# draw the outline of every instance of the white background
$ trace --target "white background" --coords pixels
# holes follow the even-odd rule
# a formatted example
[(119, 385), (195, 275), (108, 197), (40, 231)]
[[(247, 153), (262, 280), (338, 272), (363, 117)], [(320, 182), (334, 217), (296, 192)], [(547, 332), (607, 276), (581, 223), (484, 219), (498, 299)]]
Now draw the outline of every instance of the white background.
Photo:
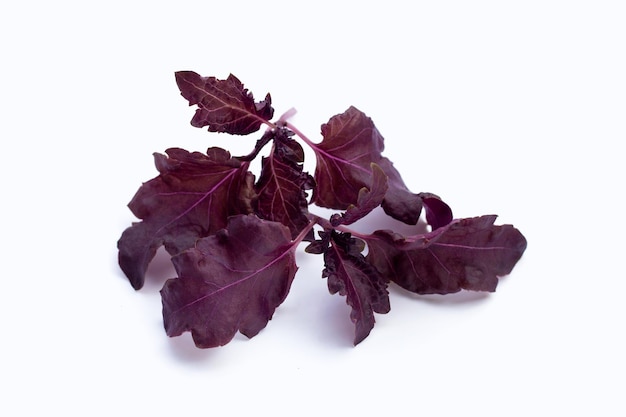
[[(0, 65), (2, 270), (0, 378), (2, 415), (302, 415), (412, 415), (435, 416), (624, 415), (625, 362), (624, 183), (623, 143), (626, 138), (626, 7), (622, 1), (345, 1), (285, 2), (267, 1), (87, 2), (61, 1), (4, 2), (0, 9)], [(117, 267), (116, 240), (134, 219), (126, 205), (142, 182), (156, 175), (151, 154), (173, 146), (203, 151), (210, 145), (248, 151), (256, 139), (215, 135), (188, 125), (193, 113), (176, 88), (173, 72), (188, 69), (225, 79), (232, 71), (259, 99), (271, 91), (277, 116), (293, 106), (299, 111), (292, 122), (317, 142), (320, 125), (352, 104), (371, 116), (386, 140), (385, 155), (393, 161), (412, 190), (438, 193), (451, 205), (457, 218), (496, 213), (500, 223), (513, 223), (528, 237), (528, 250), (511, 275), (502, 279), (496, 294), (417, 298), (391, 287), (391, 313), (377, 316), (377, 325), (364, 343), (352, 348), (353, 329), (344, 297), (328, 295), (320, 258), (298, 252), (299, 270), (290, 295), (264, 331), (250, 341), (239, 335), (223, 349), (198, 350), (187, 336), (170, 339), (163, 332), (159, 288), (172, 272), (165, 257), (152, 266), (147, 287), (135, 293)]]

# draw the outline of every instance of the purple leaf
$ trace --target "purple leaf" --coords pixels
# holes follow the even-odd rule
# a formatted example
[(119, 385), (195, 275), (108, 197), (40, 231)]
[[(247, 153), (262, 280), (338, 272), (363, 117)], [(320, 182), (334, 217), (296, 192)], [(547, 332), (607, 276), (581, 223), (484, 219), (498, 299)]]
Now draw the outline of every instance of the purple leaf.
[(367, 258), (386, 278), (415, 293), (424, 294), (436, 293), (445, 294), (457, 292), (461, 290), (486, 291), (495, 291), (498, 281), (498, 277), (509, 274), (526, 249), (526, 240), (522, 234), (511, 225), (494, 226), (495, 215), (456, 220), (432, 232), (408, 237), (404, 237), (389, 231), (378, 231), (366, 238), (369, 250)]
[[(346, 302), (352, 308), (350, 317), (355, 326), (355, 332), (354, 345), (358, 344), (365, 339), (373, 328), (375, 323), (374, 313), (386, 314), (391, 310), (385, 280), (375, 267), (369, 264), (361, 253), (364, 247), (363, 241), (352, 238), (349, 233), (322, 232), (322, 241), (328, 241), (327, 247), (323, 250), (325, 266), (323, 277), (328, 277), (328, 287), (331, 294), (338, 293), (346, 297)], [(314, 254), (319, 248), (319, 242), (309, 245), (314, 249), (308, 251)]]
[(273, 115), (273, 109), (271, 105), (271, 98), (268, 93), (263, 101), (255, 103), (253, 96), (234, 75), (230, 75), (226, 80), (219, 80), (214, 77), (203, 77), (193, 71), (180, 71), (175, 74), (177, 84), (182, 96), (189, 101), (190, 106), (197, 104), (198, 108), (191, 122), (194, 127), (203, 127), (208, 126), (208, 131), (219, 132), (224, 132), (236, 135), (245, 135), (257, 131), (263, 123), (269, 122)]
[(417, 224), (422, 210), (423, 204), (422, 200), (419, 194), (412, 193), (404, 183), (400, 174), (395, 168), (389, 159), (383, 157), (377, 162), (388, 176), (389, 189), (381, 205), (385, 213), (399, 221), (412, 225)]
[(372, 178), (370, 165), (375, 162), (388, 177), (388, 188), (381, 206), (385, 212), (396, 219), (409, 224), (417, 224), (422, 208), (422, 201), (419, 195), (413, 193), (407, 188), (398, 172), (388, 158), (382, 156), (385, 141), (370, 118), (354, 107), (350, 107), (346, 112), (333, 117), (321, 127), (323, 138), (321, 143), (312, 145), (317, 161), (315, 176), (317, 186), (313, 194), (312, 202), (320, 206), (334, 209), (345, 210), (352, 205), (357, 205), (360, 190), (364, 187), (368, 189), (372, 188)]
[(270, 156), (262, 159), (262, 168), (260, 177), (255, 187), (257, 198), (255, 202), (255, 211), (261, 218), (279, 222), (289, 227), (292, 237), (296, 237), (309, 222), (307, 196), (305, 191), (314, 187), (314, 179), (307, 173), (303, 172), (304, 152), (301, 145), (286, 135), (284, 130), (278, 130), (283, 133), (277, 136)]
[(350, 107), (346, 112), (332, 117), (327, 124), (322, 125), (323, 141), (314, 146), (317, 162), (315, 173), (317, 186), (313, 194), (312, 202), (323, 207), (344, 210), (356, 202), (361, 188), (370, 188), (371, 162), (378, 163), (383, 149), (383, 139), (369, 118), (354, 107)]
[(331, 217), (331, 222), (332, 226), (336, 227), (342, 224), (347, 225), (354, 223), (364, 217), (381, 204), (388, 189), (387, 176), (377, 164), (371, 163), (371, 177), (372, 177), (370, 189), (363, 187), (359, 192), (357, 199), (356, 205), (350, 205), (344, 214), (336, 214)]
[(229, 218), (228, 227), (214, 235), (197, 241), (195, 248), (189, 249), (173, 257), (173, 262), (179, 277), (167, 281), (162, 290), (163, 314), (166, 333), (170, 336), (176, 336), (190, 330), (196, 346), (202, 348), (216, 347), (228, 343), (238, 331), (250, 338), (259, 333), (266, 325), (287, 295), (296, 272), (295, 249), (299, 242), (292, 242), (287, 228), (279, 223), (262, 220), (253, 215), (240, 215)]
[(219, 148), (210, 148), (206, 155), (198, 152), (190, 152), (176, 148), (166, 150), (167, 155), (155, 154), (155, 162), (160, 175), (142, 185), (129, 204), (129, 208), (141, 221), (126, 229), (118, 242), (119, 256), (119, 264), (136, 290), (144, 285), (145, 272), (157, 249), (163, 244), (171, 255), (193, 246), (196, 240), (225, 227), (228, 216), (240, 213), (251, 213), (251, 200), (253, 196), (253, 175), (247, 171), (248, 165), (230, 157), (228, 152)]
[(425, 210), (426, 218), (427, 223), (435, 230), (448, 224), (453, 220), (453, 215), (450, 207), (437, 196), (431, 193), (420, 193), (419, 195), (422, 199)]
[[(273, 110), (269, 94), (259, 103), (234, 75), (222, 80), (185, 70), (174, 74), (182, 96), (196, 109), (191, 125), (234, 135), (246, 135), (268, 126), (249, 153), (234, 158), (225, 149), (209, 148), (206, 154), (175, 148), (168, 149), (165, 155), (153, 154), (159, 175), (141, 186), (128, 206), (139, 220), (126, 229), (118, 241), (118, 263), (135, 289), (143, 287), (146, 271), (158, 248), (163, 245), (171, 256), (178, 277), (167, 281), (161, 291), (165, 332), (172, 337), (188, 331), (201, 349), (226, 345), (239, 332), (251, 339), (265, 327), (288, 293), (297, 270), (296, 249), (301, 241), (309, 241), (306, 253), (322, 254), (329, 292), (345, 296), (354, 326), (354, 345), (364, 340), (375, 326), (375, 313), (384, 314), (391, 310), (387, 288), (391, 281), (416, 294), (446, 294), (464, 290), (495, 291), (500, 276), (509, 274), (526, 249), (525, 237), (511, 225), (494, 226), (496, 215), (454, 220), (450, 207), (433, 193), (411, 193), (391, 161), (382, 155), (385, 141), (370, 118), (353, 106), (321, 126), (322, 141), (316, 145), (287, 120), (296, 112), (291, 109), (272, 124)], [(411, 225), (417, 224), (423, 208), (431, 232), (405, 236), (386, 229), (366, 235), (351, 230), (348, 226), (362, 219), (379, 206), (391, 217)], [(297, 138), (311, 147), (317, 159), (314, 177), (304, 171), (305, 153)], [(272, 151), (261, 160), (258, 183), (248, 168), (270, 142)], [(327, 220), (308, 211), (310, 203), (338, 211)], [(313, 231), (316, 226), (323, 229), (316, 240)], [(307, 190), (314, 190), (310, 202)]]

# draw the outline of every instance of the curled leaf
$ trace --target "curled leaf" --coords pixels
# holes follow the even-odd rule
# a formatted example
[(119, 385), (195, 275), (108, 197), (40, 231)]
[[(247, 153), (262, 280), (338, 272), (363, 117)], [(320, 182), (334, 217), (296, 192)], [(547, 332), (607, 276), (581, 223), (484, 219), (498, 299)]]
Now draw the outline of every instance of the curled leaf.
[(354, 223), (364, 217), (381, 204), (388, 189), (387, 176), (377, 164), (371, 163), (371, 184), (370, 188), (364, 187), (360, 189), (357, 199), (356, 204), (351, 204), (343, 214), (336, 214), (331, 217), (331, 222), (332, 226), (336, 227), (342, 224), (347, 225)]
[(409, 224), (417, 224), (422, 208), (422, 197), (409, 190), (391, 161), (381, 155), (384, 148), (384, 139), (370, 118), (353, 106), (343, 113), (332, 117), (322, 128), (323, 141), (312, 146), (316, 156), (317, 164), (315, 172), (316, 187), (311, 201), (320, 206), (334, 209), (345, 210), (352, 206), (358, 206), (359, 194), (363, 188), (372, 189), (373, 185), (372, 181), (371, 164), (373, 163), (380, 167), (387, 177), (387, 190), (381, 205), (386, 213), (396, 219)]
[(431, 193), (419, 193), (419, 195), (422, 200), (425, 210), (426, 218), (427, 223), (435, 230), (448, 224), (453, 220), (453, 215), (450, 207), (437, 196)]

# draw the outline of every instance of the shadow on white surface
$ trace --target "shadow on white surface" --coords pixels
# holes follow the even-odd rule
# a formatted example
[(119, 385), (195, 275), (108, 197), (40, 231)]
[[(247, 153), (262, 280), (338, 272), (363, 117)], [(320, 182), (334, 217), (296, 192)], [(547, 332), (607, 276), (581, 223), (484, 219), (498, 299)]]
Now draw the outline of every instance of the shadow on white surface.
[(196, 347), (189, 332), (186, 332), (179, 336), (173, 337), (168, 337), (163, 331), (163, 338), (166, 339), (167, 349), (172, 356), (178, 361), (185, 363), (195, 364), (211, 362), (215, 360), (220, 354), (220, 348), (206, 349), (201, 349)]
[(160, 247), (148, 268), (146, 274), (144, 286), (140, 291), (151, 292), (157, 292), (161, 290), (164, 284), (168, 279), (177, 277), (174, 267), (171, 261), (171, 256), (167, 253), (163, 247)]
[(355, 331), (354, 325), (350, 319), (350, 308), (345, 301), (345, 297), (341, 297), (336, 294), (332, 295), (329, 294), (329, 301), (320, 306), (324, 309), (319, 309), (317, 317), (318, 321), (315, 327), (310, 326), (306, 331), (313, 332), (317, 335), (317, 342), (321, 345), (338, 349), (351, 349), (354, 347), (353, 342)]
[(413, 300), (416, 302), (426, 302), (432, 304), (446, 305), (455, 304), (462, 305), (476, 303), (487, 300), (492, 294), (487, 292), (467, 291), (460, 291), (456, 293), (442, 295), (438, 294), (427, 294), (421, 295), (410, 292), (396, 285), (392, 284), (388, 288), (391, 298), (398, 298), (402, 297)]

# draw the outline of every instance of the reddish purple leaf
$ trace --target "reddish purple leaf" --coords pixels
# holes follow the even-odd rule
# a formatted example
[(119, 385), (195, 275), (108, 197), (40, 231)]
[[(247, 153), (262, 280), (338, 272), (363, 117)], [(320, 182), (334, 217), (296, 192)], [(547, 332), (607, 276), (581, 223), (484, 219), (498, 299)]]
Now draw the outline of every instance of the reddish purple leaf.
[(312, 201), (319, 206), (343, 210), (356, 203), (361, 189), (370, 187), (371, 169), (370, 164), (379, 162), (384, 146), (382, 137), (369, 118), (354, 107), (350, 107), (346, 112), (332, 117), (327, 124), (322, 125), (323, 141), (313, 147), (317, 161), (315, 176), (317, 186), (314, 192)]
[(217, 347), (228, 343), (238, 331), (250, 338), (259, 333), (272, 317), (275, 310), (284, 300), (289, 290), (297, 269), (295, 261), (295, 248), (299, 242), (292, 242), (287, 228), (279, 223), (262, 220), (253, 215), (238, 215), (230, 218), (227, 228), (214, 235), (197, 241), (195, 248), (189, 249), (173, 257), (173, 262), (179, 277), (167, 281), (162, 290), (163, 313), (166, 332), (169, 336), (176, 336), (190, 330), (196, 345), (201, 348)]
[(388, 179), (389, 188), (381, 205), (385, 213), (398, 220), (411, 225), (417, 224), (422, 210), (423, 204), (420, 194), (412, 193), (405, 184), (400, 174), (395, 168), (389, 159), (383, 157), (377, 162), (387, 175)]
[(255, 188), (257, 195), (255, 202), (255, 210), (260, 217), (268, 220), (277, 221), (289, 227), (292, 237), (296, 237), (309, 222), (306, 190), (313, 188), (315, 180), (307, 173), (303, 172), (304, 152), (300, 144), (286, 136), (275, 140), (272, 152), (269, 157), (263, 158), (261, 174)]
[(271, 98), (268, 93), (263, 101), (256, 103), (252, 95), (232, 73), (226, 80), (219, 80), (214, 77), (203, 77), (193, 71), (180, 71), (175, 74), (177, 84), (182, 95), (190, 104), (199, 106), (191, 122), (194, 127), (203, 127), (208, 126), (208, 131), (223, 132), (238, 135), (245, 135), (259, 130), (261, 125), (269, 121), (273, 115), (273, 109), (271, 105)]
[(172, 255), (193, 246), (196, 240), (225, 227), (228, 215), (251, 212), (251, 200), (253, 196), (253, 176), (247, 170), (249, 164), (233, 159), (227, 151), (217, 148), (210, 148), (206, 155), (198, 152), (191, 153), (181, 149), (173, 148), (166, 151), (167, 155), (155, 154), (155, 162), (160, 175), (142, 185), (129, 204), (129, 208), (141, 221), (126, 229), (118, 242), (119, 256), (119, 263), (134, 288), (138, 289), (143, 286), (146, 269), (160, 246), (164, 245), (167, 251)]
[(324, 256), (325, 268), (322, 275), (328, 278), (328, 287), (331, 294), (338, 293), (346, 297), (347, 304), (352, 308), (350, 317), (355, 326), (355, 332), (354, 345), (358, 344), (365, 339), (373, 328), (375, 323), (374, 313), (384, 314), (390, 312), (390, 304), (385, 279), (365, 258), (361, 253), (364, 248), (364, 242), (351, 237), (349, 233), (322, 232), (322, 241), (326, 241), (326, 247), (322, 249), (319, 241), (312, 243), (310, 253), (323, 252)]
[[(511, 225), (494, 226), (496, 215), (454, 220), (450, 207), (434, 194), (411, 192), (390, 160), (382, 155), (385, 141), (370, 118), (353, 106), (321, 126), (323, 140), (316, 145), (288, 121), (294, 111), (288, 111), (275, 123), (269, 122), (273, 115), (270, 94), (259, 103), (232, 73), (225, 81), (188, 71), (175, 73), (181, 95), (197, 108), (191, 125), (234, 135), (245, 135), (259, 130), (264, 123), (268, 127), (249, 153), (234, 158), (225, 150), (211, 147), (206, 154), (175, 148), (154, 156), (159, 175), (141, 186), (128, 206), (140, 221), (127, 228), (118, 241), (119, 263), (135, 290), (143, 286), (147, 267), (162, 244), (171, 256), (179, 278), (168, 280), (161, 291), (165, 329), (170, 337), (190, 332), (198, 348), (223, 346), (239, 332), (251, 338), (262, 331), (286, 297), (297, 269), (295, 251), (301, 241), (310, 241), (305, 252), (324, 255), (324, 276), (330, 292), (345, 296), (355, 328), (354, 345), (364, 340), (375, 326), (375, 313), (384, 314), (390, 310), (387, 286), (392, 281), (415, 294), (452, 293), (462, 290), (494, 291), (500, 276), (509, 274), (526, 249), (525, 237)], [(408, 224), (417, 224), (423, 208), (431, 232), (406, 237), (383, 229), (367, 235), (351, 231), (347, 226), (365, 217), (379, 206), (390, 216)], [(305, 152), (294, 135), (310, 146), (318, 159), (314, 177), (304, 171)], [(261, 160), (258, 183), (248, 168), (270, 142), (273, 150)], [(336, 210), (329, 220), (309, 212), (309, 203)], [(321, 227), (320, 238), (315, 240), (313, 226)], [(310, 203), (306, 192), (313, 190)]]
[(461, 290), (486, 291), (495, 291), (498, 281), (498, 277), (509, 274), (526, 249), (526, 241), (523, 235), (511, 225), (497, 226), (493, 224), (497, 216), (483, 216), (471, 218), (455, 220), (449, 224), (429, 233), (407, 237), (400, 236), (389, 231), (377, 231), (366, 239), (369, 248), (367, 259), (388, 279), (395, 282), (407, 290), (421, 294), (437, 293), (442, 294), (454, 293)]
[(431, 193), (420, 193), (419, 195), (422, 199), (425, 210), (426, 218), (427, 223), (435, 230), (448, 224), (453, 220), (453, 215), (450, 207), (437, 196)]
[(368, 189), (372, 188), (372, 178), (370, 165), (375, 162), (388, 177), (388, 189), (381, 205), (387, 214), (408, 224), (417, 224), (422, 208), (422, 201), (419, 195), (413, 193), (407, 188), (398, 172), (388, 158), (382, 156), (385, 141), (370, 118), (354, 107), (350, 107), (346, 112), (332, 117), (322, 128), (323, 141), (316, 145), (312, 145), (316, 155), (317, 163), (315, 174), (317, 186), (313, 194), (312, 202), (320, 206), (334, 209), (345, 210), (352, 205), (357, 205), (360, 190), (364, 187)]
[(371, 163), (371, 177), (372, 177), (370, 189), (363, 187), (359, 192), (356, 204), (350, 205), (347, 209), (345, 213), (340, 214), (336, 214), (331, 217), (331, 222), (332, 226), (336, 227), (342, 224), (347, 225), (354, 223), (364, 217), (381, 204), (388, 189), (387, 176), (378, 165)]

